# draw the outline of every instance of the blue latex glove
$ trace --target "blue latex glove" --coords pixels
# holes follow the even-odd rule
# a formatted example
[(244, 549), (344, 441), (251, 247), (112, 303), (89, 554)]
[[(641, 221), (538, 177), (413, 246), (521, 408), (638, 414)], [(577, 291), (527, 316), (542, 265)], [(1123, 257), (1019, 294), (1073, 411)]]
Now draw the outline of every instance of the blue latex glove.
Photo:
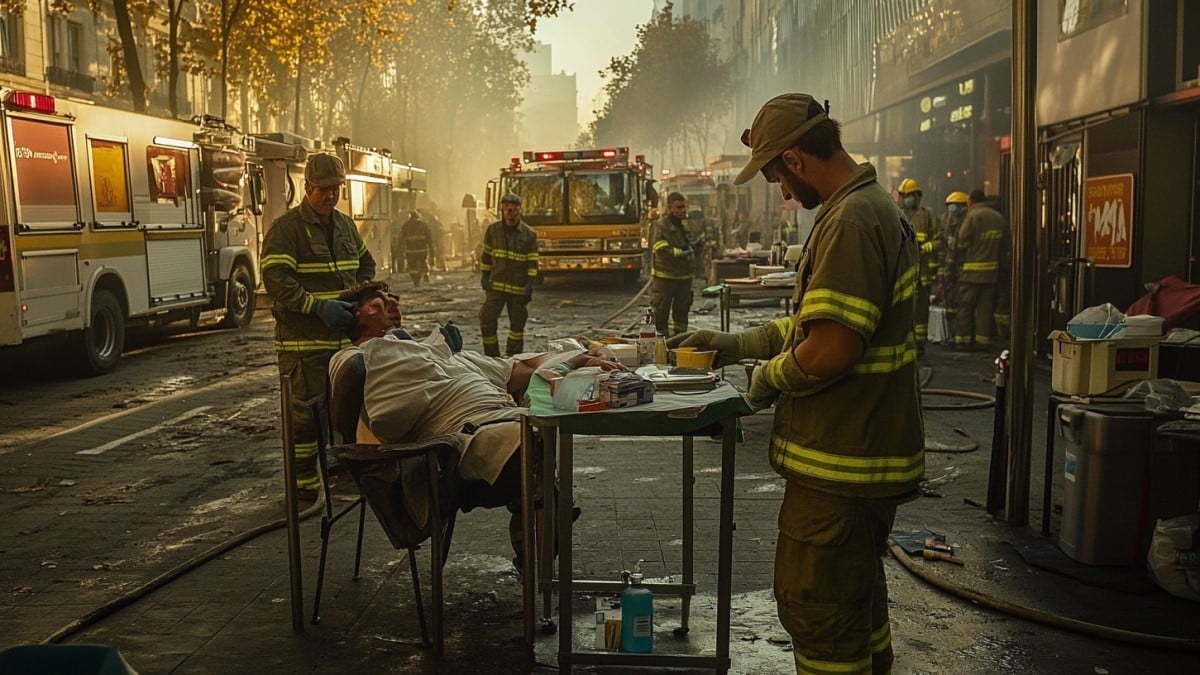
[(532, 283), (527, 283), (524, 288), (524, 298), (526, 302), (531, 301), (533, 293), (533, 287)]
[(348, 302), (337, 300), (319, 300), (314, 303), (312, 313), (318, 316), (329, 328), (340, 331), (345, 331), (349, 329), (355, 324), (354, 305)]
[(464, 343), (461, 331), (457, 325), (452, 321), (447, 321), (447, 323), (439, 327), (440, 332), (453, 352), (457, 353), (461, 351)]
[(481, 277), (481, 288), (485, 291), (490, 290), (490, 273), (484, 272)]

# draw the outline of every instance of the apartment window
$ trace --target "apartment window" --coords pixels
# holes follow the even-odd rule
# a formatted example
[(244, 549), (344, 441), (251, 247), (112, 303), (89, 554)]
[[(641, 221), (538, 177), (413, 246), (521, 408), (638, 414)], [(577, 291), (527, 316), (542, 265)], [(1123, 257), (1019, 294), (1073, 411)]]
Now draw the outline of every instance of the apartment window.
[(23, 60), (22, 35), (22, 25), (23, 17), (19, 14), (14, 15), (8, 12), (0, 12), (0, 71), (25, 76), (25, 68)]
[(84, 71), (82, 56), (83, 29), (80, 23), (57, 17), (51, 17), (49, 36), (52, 63), (55, 67), (75, 73), (79, 73)]

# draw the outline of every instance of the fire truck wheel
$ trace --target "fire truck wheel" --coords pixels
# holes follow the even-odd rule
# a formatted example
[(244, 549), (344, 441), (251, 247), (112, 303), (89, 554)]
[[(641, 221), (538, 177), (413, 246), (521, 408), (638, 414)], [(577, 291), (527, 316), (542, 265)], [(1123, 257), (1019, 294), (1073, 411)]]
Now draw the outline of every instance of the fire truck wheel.
[(111, 292), (103, 289), (98, 289), (93, 296), (89, 326), (75, 335), (76, 342), (74, 352), (82, 372), (91, 375), (104, 374), (114, 369), (119, 362), (124, 347), (125, 337), (124, 313), (121, 304)]
[(245, 263), (236, 263), (226, 284), (226, 313), (221, 322), (222, 327), (243, 328), (251, 322), (255, 307), (255, 291), (251, 274)]

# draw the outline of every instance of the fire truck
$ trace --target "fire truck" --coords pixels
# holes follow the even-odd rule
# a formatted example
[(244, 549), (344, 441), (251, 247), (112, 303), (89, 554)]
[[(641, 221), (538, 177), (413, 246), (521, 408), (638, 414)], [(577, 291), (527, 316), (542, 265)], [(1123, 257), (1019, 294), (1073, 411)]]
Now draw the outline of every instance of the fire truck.
[(258, 226), (249, 209), (243, 207), (244, 139), (216, 119), (198, 125), (52, 98), (48, 95), (0, 89), (0, 331), (0, 346), (61, 335), (70, 346), (66, 354), (85, 374), (100, 374), (115, 368), (120, 360), (127, 328), (197, 318), (201, 312), (219, 311), (228, 326), (243, 327), (252, 319), (258, 275)]
[(619, 275), (625, 283), (636, 284), (643, 266), (643, 231), (650, 203), (656, 200), (652, 184), (651, 168), (639, 154), (630, 161), (629, 147), (601, 149), (523, 152), (523, 160), (514, 157), (509, 166), (501, 170), (499, 179), (488, 182), (485, 200), (489, 209), (498, 212), (498, 200), (505, 193), (516, 193), (521, 199), (523, 219), (537, 232), (539, 253), (539, 278), (552, 274), (582, 271), (607, 271)]

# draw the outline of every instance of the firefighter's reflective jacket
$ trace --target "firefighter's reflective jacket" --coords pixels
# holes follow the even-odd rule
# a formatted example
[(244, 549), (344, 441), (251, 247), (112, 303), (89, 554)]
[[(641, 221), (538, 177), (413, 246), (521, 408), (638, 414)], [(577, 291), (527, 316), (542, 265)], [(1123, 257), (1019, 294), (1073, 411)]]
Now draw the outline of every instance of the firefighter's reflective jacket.
[(536, 279), (538, 271), (537, 233), (523, 221), (519, 221), (515, 227), (509, 227), (501, 220), (490, 225), (484, 235), (483, 250), (480, 262), (480, 269), (490, 280), (490, 290), (517, 295), (524, 295), (524, 287)]

